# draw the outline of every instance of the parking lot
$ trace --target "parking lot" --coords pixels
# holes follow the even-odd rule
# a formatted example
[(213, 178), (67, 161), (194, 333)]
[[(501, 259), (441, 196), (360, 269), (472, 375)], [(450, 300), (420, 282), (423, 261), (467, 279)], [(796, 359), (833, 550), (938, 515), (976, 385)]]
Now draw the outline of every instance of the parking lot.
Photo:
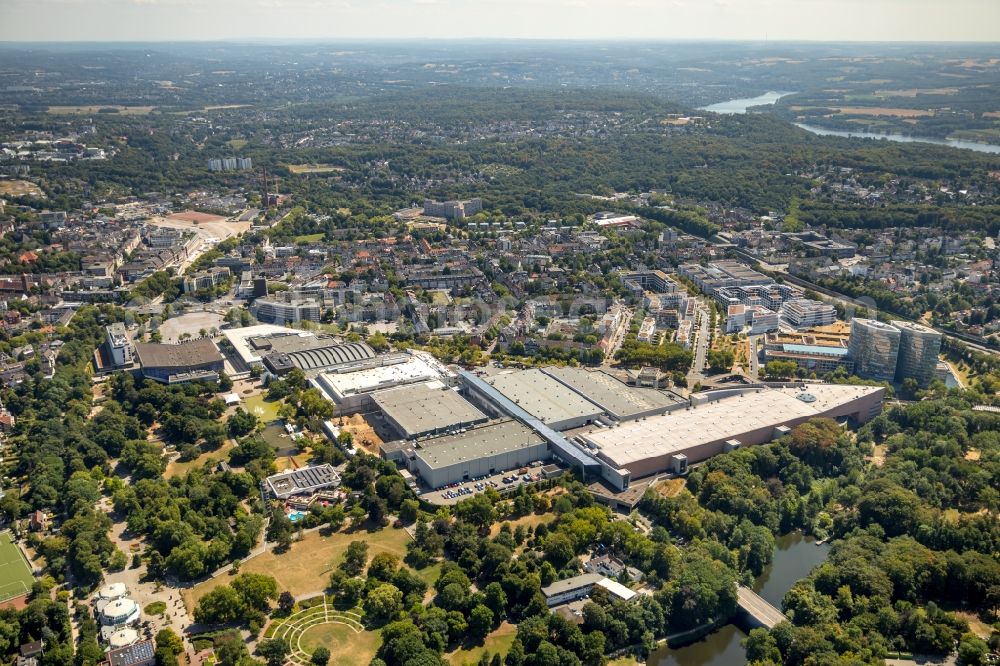
[[(453, 505), (462, 500), (483, 492), (488, 488), (492, 488), (502, 494), (512, 492), (522, 485), (532, 484), (541, 479), (542, 463), (534, 463), (527, 466), (513, 470), (502, 471), (496, 474), (449, 485), (441, 488), (432, 490), (423, 488), (420, 498), (432, 504), (447, 506)], [(525, 480), (525, 476), (530, 476), (529, 480)]]

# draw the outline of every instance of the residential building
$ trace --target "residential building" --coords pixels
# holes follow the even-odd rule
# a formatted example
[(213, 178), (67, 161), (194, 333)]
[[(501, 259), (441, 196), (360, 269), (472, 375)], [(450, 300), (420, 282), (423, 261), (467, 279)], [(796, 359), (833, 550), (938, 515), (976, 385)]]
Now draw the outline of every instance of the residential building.
[(120, 367), (131, 366), (133, 363), (133, 355), (132, 344), (128, 337), (124, 324), (120, 323), (115, 323), (106, 327), (106, 344), (108, 352), (108, 359), (113, 367)]
[(254, 315), (261, 323), (279, 324), (296, 323), (304, 321), (320, 322), (323, 309), (323, 303), (320, 299), (309, 297), (304, 298), (289, 293), (256, 299), (253, 306)]
[(464, 219), (477, 213), (482, 210), (482, 200), (477, 198), (466, 200), (452, 200), (441, 202), (428, 199), (423, 202), (423, 215), (433, 217), (441, 217), (449, 219)]

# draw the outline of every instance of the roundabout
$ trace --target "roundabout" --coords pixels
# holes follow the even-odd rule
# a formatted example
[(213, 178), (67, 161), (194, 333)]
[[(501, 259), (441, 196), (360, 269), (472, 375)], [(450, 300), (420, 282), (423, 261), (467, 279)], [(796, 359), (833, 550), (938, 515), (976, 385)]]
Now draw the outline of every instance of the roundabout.
[[(330, 599), (323, 596), (319, 602), (272, 623), (265, 632), (265, 638), (285, 638), (291, 650), (287, 663), (293, 666), (310, 666), (313, 651), (319, 647), (326, 647), (331, 653), (331, 664), (339, 666), (367, 665), (377, 652), (380, 636), (376, 633), (367, 631), (361, 623), (362, 617), (357, 610), (337, 610)], [(310, 599), (306, 603), (315, 601)]]

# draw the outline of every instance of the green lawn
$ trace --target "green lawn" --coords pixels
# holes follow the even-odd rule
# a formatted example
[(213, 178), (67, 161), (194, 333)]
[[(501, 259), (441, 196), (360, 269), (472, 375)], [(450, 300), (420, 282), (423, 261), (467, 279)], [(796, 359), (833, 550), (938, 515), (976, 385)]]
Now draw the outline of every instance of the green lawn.
[(256, 415), (265, 424), (274, 421), (278, 418), (277, 413), (282, 401), (268, 401), (264, 399), (265, 394), (260, 394), (246, 399), (243, 406), (245, 410)]
[(298, 644), (303, 651), (310, 654), (319, 646), (327, 647), (331, 654), (330, 665), (335, 666), (366, 666), (375, 655), (381, 642), (381, 635), (377, 632), (366, 631), (358, 632), (344, 624), (321, 624), (310, 627), (303, 632)]
[(311, 234), (295, 236), (293, 240), (296, 243), (304, 242), (305, 243), (316, 243), (322, 241), (325, 236), (325, 233), (317, 233), (315, 234)]
[(504, 622), (495, 630), (487, 636), (483, 644), (479, 646), (464, 647), (447, 655), (447, 659), (452, 666), (475, 666), (486, 651), (492, 655), (499, 653), (505, 656), (509, 650), (516, 636), (517, 626)]
[(12, 542), (9, 532), (2, 532), (0, 536), (0, 602), (29, 593), (34, 579), (30, 567), (17, 545)]

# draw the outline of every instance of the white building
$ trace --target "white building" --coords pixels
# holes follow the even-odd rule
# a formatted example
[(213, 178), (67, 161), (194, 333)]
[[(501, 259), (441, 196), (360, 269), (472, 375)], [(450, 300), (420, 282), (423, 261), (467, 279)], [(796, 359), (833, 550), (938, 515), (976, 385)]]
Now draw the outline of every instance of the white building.
[(128, 337), (124, 324), (117, 322), (106, 327), (106, 340), (109, 359), (113, 367), (121, 367), (128, 366), (133, 364), (133, 351), (131, 342)]
[(836, 309), (832, 304), (824, 303), (804, 298), (795, 298), (784, 302), (781, 306), (779, 313), (782, 323), (796, 330), (800, 330), (830, 325), (836, 321), (837, 317)]

